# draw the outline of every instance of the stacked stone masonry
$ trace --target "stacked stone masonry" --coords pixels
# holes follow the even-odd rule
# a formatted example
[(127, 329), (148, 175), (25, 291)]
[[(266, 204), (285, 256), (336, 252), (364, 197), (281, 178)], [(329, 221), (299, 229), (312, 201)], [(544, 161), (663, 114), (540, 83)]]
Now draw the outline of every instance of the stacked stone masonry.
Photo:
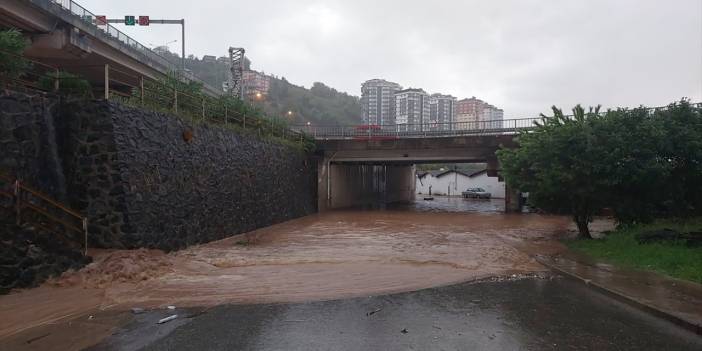
[(16, 94), (6, 94), (0, 97), (2, 132), (0, 136), (0, 171), (15, 175), (80, 211), (89, 218), (89, 241), (91, 246), (114, 248), (150, 247), (171, 250), (222, 238), (316, 212), (316, 161), (308, 154), (296, 148), (217, 126), (186, 122), (175, 117), (106, 101), (59, 102), (48, 97), (32, 97)]

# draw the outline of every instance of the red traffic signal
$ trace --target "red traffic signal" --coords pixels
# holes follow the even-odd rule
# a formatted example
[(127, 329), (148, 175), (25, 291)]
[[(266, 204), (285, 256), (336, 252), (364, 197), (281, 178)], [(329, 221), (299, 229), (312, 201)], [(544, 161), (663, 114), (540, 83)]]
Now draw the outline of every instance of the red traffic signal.
[(96, 16), (95, 17), (95, 24), (99, 26), (102, 25), (106, 25), (107, 23), (107, 17), (103, 15), (98, 15)]
[(149, 24), (149, 16), (139, 16), (138, 20), (138, 24), (141, 26), (148, 26)]

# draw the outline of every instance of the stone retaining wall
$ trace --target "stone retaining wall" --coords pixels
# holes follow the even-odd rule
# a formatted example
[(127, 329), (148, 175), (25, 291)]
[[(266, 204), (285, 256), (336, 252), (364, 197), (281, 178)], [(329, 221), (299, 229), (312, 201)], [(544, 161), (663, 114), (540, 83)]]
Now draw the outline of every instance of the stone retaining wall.
[[(1, 147), (11, 145), (12, 153), (3, 151), (0, 160), (3, 171), (13, 173), (69, 204), (89, 217), (89, 241), (91, 246), (118, 248), (150, 247), (171, 250), (222, 238), (316, 212), (316, 161), (308, 154), (296, 148), (216, 126), (189, 123), (169, 115), (147, 111), (113, 102), (100, 101), (59, 103), (45, 98), (46, 105), (14, 95), (0, 97), (0, 107), (11, 101), (29, 117), (21, 119), (2, 116)], [(47, 129), (44, 120), (52, 121)], [(26, 119), (38, 121), (29, 124)]]

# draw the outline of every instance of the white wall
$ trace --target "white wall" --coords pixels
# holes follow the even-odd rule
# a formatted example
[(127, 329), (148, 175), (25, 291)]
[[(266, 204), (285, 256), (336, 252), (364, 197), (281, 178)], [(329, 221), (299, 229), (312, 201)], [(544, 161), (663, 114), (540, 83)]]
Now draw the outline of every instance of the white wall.
[(499, 182), (498, 177), (487, 177), (487, 171), (473, 177), (469, 177), (459, 173), (450, 172), (440, 177), (434, 177), (430, 173), (421, 178), (416, 177), (416, 190), (417, 194), (428, 194), (430, 185), (432, 194), (437, 195), (459, 195), (468, 188), (480, 187), (491, 193), (493, 198), (504, 198), (505, 194), (505, 186), (504, 182)]

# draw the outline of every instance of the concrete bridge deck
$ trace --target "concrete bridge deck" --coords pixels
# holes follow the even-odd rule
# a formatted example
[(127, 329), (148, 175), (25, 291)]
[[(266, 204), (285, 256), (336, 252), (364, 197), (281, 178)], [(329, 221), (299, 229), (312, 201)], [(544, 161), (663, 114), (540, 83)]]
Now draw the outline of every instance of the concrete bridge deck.
[(95, 15), (74, 1), (68, 0), (0, 0), (0, 28), (16, 28), (27, 34), (31, 44), (24, 53), (27, 57), (84, 77), (95, 86), (99, 86), (105, 80), (104, 67), (107, 63), (112, 70), (110, 80), (120, 83), (126, 87), (138, 87), (142, 78), (157, 79), (176, 71), (184, 79), (202, 83), (204, 92), (213, 96), (221, 95), (221, 91), (206, 84), (191, 74), (184, 73), (179, 65), (159, 55), (111, 25), (98, 26), (94, 23)]

